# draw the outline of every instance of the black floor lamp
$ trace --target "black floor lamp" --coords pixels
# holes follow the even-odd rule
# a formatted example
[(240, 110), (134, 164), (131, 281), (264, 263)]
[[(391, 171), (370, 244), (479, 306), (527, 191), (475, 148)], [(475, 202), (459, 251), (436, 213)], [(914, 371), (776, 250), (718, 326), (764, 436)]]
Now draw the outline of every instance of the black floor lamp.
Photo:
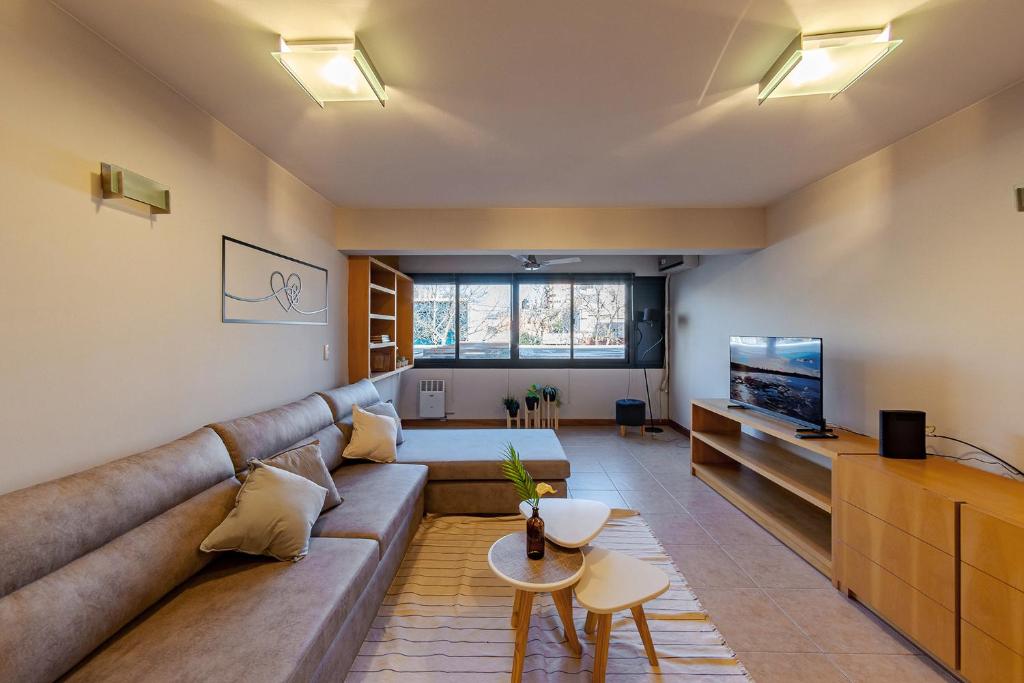
[[(644, 308), (639, 318), (637, 325), (637, 329), (639, 336), (637, 348), (640, 349), (643, 341), (643, 326), (647, 325), (653, 328), (658, 319), (658, 313), (657, 309), (651, 308)], [(653, 419), (653, 407), (651, 401), (646, 366), (643, 369), (644, 374), (650, 425), (646, 430), (652, 433), (662, 433), (664, 429), (654, 426)], [(661, 338), (641, 353), (638, 363), (642, 363), (649, 353), (660, 345), (664, 340), (664, 333)]]

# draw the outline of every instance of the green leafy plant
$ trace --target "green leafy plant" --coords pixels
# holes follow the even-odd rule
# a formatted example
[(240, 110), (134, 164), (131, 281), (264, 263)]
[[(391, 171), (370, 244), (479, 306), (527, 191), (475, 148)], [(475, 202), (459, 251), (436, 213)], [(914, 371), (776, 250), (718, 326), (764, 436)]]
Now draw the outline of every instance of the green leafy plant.
[(527, 390), (526, 395), (529, 398), (534, 398), (539, 400), (542, 392), (542, 388), (536, 384), (532, 384)]
[(501, 469), (504, 476), (513, 483), (517, 494), (521, 500), (530, 502), (533, 507), (537, 507), (543, 494), (556, 492), (551, 486), (545, 483), (536, 484), (522, 462), (518, 453), (510, 441), (505, 447), (502, 457)]
[(513, 417), (517, 415), (521, 405), (514, 395), (506, 395), (501, 401), (502, 404), (508, 412)]

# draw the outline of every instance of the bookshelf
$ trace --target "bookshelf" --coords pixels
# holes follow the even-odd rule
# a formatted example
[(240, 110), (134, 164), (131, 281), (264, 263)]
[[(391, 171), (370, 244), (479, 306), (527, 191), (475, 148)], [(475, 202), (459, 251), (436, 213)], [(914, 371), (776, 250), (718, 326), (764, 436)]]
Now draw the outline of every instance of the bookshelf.
[[(349, 278), (348, 298), (349, 302), (348, 327), (349, 383), (367, 378), (374, 381), (394, 376), (412, 367), (413, 349), (413, 284), (411, 278), (379, 260), (368, 256), (352, 256), (348, 258)], [(398, 366), (398, 358), (409, 359), (409, 365)]]

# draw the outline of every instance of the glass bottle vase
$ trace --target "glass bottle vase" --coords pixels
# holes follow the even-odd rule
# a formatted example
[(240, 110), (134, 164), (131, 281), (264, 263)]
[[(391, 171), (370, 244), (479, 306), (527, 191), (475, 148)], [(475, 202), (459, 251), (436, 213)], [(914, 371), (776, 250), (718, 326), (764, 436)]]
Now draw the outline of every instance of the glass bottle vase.
[(533, 505), (532, 516), (526, 520), (527, 548), (527, 557), (532, 560), (538, 560), (543, 559), (545, 550), (544, 521), (539, 515), (539, 508)]

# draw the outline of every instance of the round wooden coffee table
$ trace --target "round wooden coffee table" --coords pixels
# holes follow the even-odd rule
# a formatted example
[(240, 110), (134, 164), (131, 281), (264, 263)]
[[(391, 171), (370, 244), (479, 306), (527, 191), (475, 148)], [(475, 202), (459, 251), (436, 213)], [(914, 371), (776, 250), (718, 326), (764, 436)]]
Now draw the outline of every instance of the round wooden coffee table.
[(502, 537), (491, 546), (488, 556), (488, 563), (495, 575), (516, 589), (511, 622), (516, 631), (513, 667), (511, 679), (514, 683), (521, 681), (524, 665), (534, 593), (551, 593), (557, 610), (562, 621), (567, 643), (576, 656), (581, 656), (582, 650), (574, 625), (572, 613), (572, 589), (582, 576), (585, 568), (584, 556), (580, 550), (563, 548), (547, 542), (544, 557), (540, 560), (530, 560), (526, 555), (526, 532), (519, 532)]

